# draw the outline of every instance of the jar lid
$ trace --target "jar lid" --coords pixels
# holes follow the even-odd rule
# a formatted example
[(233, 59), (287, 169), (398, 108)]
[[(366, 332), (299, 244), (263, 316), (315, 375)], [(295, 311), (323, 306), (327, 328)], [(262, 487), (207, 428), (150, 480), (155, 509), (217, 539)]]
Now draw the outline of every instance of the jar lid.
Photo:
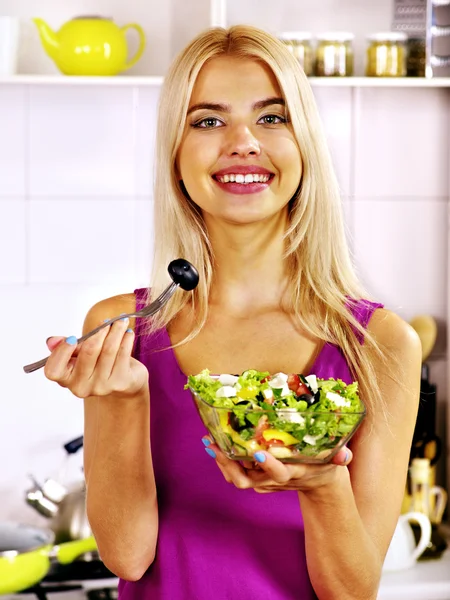
[(336, 31), (338, 32), (326, 32), (317, 34), (317, 40), (322, 41), (337, 42), (341, 42), (352, 41), (354, 38), (354, 34), (349, 32), (342, 32)]
[(285, 41), (293, 40), (297, 41), (310, 40), (312, 39), (312, 33), (307, 31), (294, 31), (292, 32), (284, 32), (280, 33), (277, 37), (281, 40), (287, 40)]
[(397, 31), (395, 32), (379, 32), (367, 35), (367, 40), (375, 42), (405, 42), (408, 38), (407, 33)]

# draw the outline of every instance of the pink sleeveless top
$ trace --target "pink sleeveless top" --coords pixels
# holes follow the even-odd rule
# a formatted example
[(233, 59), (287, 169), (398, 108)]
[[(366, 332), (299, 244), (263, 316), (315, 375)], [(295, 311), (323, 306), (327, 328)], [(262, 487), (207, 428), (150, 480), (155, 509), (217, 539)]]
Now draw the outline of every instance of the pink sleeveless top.
[[(138, 582), (119, 581), (119, 599), (125, 600), (314, 600), (316, 596), (310, 582), (306, 562), (304, 525), (296, 491), (261, 495), (251, 490), (239, 490), (225, 481), (214, 460), (206, 454), (201, 439), (206, 432), (198, 415), (189, 391), (183, 389), (187, 379), (178, 364), (173, 349), (155, 352), (170, 345), (170, 339), (165, 329), (150, 335), (140, 335), (142, 324), (138, 318), (136, 325), (136, 338), (134, 356), (148, 367), (151, 399), (151, 445), (158, 497), (159, 517), (159, 534), (155, 561)], [(310, 371), (321, 378), (339, 378), (351, 384), (352, 378), (344, 357), (337, 347), (326, 343)], [(384, 305), (361, 301), (354, 307), (354, 314), (365, 328), (375, 309)], [(137, 309), (142, 308), (146, 289), (136, 289)]]

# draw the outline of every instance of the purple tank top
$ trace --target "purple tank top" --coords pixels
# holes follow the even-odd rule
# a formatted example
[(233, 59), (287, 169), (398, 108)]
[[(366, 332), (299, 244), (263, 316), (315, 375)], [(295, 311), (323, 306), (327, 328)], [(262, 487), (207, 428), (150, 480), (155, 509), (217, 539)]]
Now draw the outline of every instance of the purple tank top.
[[(149, 372), (151, 407), (151, 448), (158, 495), (159, 519), (159, 534), (155, 561), (138, 582), (119, 581), (119, 600), (314, 600), (316, 596), (310, 582), (306, 562), (304, 524), (296, 491), (260, 495), (252, 490), (239, 490), (225, 481), (214, 460), (206, 455), (201, 439), (206, 431), (198, 415), (189, 391), (183, 389), (187, 379), (181, 370), (172, 349), (154, 352), (171, 344), (167, 330), (161, 330), (151, 335), (140, 335), (141, 322), (137, 320), (134, 356), (147, 366)], [(326, 343), (310, 371), (322, 378), (336, 377), (350, 384), (353, 379), (340, 349)], [(374, 310), (384, 305), (361, 300), (354, 308), (354, 314), (365, 328)], [(143, 307), (145, 289), (136, 289), (137, 310)]]

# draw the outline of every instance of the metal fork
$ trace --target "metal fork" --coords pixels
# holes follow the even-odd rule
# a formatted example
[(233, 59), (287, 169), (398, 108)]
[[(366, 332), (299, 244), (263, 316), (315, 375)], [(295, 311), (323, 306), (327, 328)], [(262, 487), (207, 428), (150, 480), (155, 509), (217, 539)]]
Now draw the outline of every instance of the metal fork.
[[(185, 290), (189, 291), (195, 288), (198, 282), (198, 273), (194, 267), (187, 261), (183, 259), (177, 259), (169, 264), (168, 271), (173, 280), (171, 284), (152, 302), (141, 310), (130, 313), (122, 314), (111, 319), (104, 323), (77, 339), (77, 344), (82, 342), (94, 335), (103, 328), (108, 327), (117, 320), (133, 317), (148, 317), (153, 315), (161, 309), (168, 301), (174, 293), (178, 286), (182, 287)], [(26, 373), (30, 373), (44, 367), (49, 357), (24, 366), (23, 369)]]
[[(167, 302), (173, 294), (178, 286), (179, 285), (173, 282), (150, 304), (138, 311), (117, 316), (104, 323), (77, 339), (77, 343), (81, 343), (94, 335), (103, 328), (108, 327), (118, 320), (133, 317), (147, 317), (151, 316), (160, 310)], [(30, 373), (44, 367), (49, 357), (48, 357), (23, 367), (24, 373)]]

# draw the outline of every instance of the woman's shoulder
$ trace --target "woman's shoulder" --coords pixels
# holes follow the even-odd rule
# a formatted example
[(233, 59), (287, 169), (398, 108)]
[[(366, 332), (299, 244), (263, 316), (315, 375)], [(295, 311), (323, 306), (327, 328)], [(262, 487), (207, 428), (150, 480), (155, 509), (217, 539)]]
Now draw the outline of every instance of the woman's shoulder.
[[(136, 293), (125, 293), (103, 299), (94, 304), (89, 310), (85, 318), (83, 330), (85, 332), (89, 331), (108, 319), (124, 313), (131, 313), (135, 311), (136, 305)], [(133, 327), (134, 323), (134, 319), (130, 319), (130, 326)]]
[(421, 343), (418, 335), (411, 325), (396, 313), (385, 308), (376, 309), (368, 325), (368, 331), (375, 339), (380, 346), (389, 348), (391, 351), (400, 352), (406, 356), (408, 353), (411, 357), (421, 353)]

